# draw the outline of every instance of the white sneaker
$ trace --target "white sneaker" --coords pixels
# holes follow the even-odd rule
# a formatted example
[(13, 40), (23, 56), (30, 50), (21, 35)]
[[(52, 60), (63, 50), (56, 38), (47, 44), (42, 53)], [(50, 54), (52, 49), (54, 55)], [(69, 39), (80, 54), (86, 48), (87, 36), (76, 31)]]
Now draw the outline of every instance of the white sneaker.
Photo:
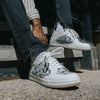
[(89, 43), (85, 42), (80, 39), (78, 34), (72, 29), (65, 29), (65, 32), (61, 33), (59, 33), (55, 31), (54, 32), (51, 37), (50, 44), (50, 45), (55, 46), (59, 46), (70, 49), (83, 50), (87, 50), (85, 51), (91, 50), (91, 47)]
[(38, 83), (47, 87), (56, 88), (63, 88), (68, 87), (75, 86), (79, 85), (80, 81), (80, 80), (79, 76), (75, 73), (69, 72), (67, 68), (66, 68), (58, 62), (55, 58), (51, 57), (52, 56), (56, 54), (59, 54), (60, 52), (55, 53), (56, 51), (56, 50), (61, 49), (63, 53), (64, 48), (60, 47), (59, 48), (51, 52), (52, 53), (48, 52), (44, 52), (40, 53), (40, 54), (36, 59), (32, 65), (32, 67), (29, 74), (29, 79), (34, 81)]

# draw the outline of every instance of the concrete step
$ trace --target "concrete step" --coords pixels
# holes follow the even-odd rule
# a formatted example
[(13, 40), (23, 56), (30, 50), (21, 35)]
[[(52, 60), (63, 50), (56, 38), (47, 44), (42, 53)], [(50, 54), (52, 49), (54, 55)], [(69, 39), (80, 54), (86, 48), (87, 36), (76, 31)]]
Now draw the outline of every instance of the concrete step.
[[(13, 61), (18, 60), (16, 54), (14, 47), (15, 46), (9, 45), (0, 45), (0, 61)], [(83, 57), (82, 52), (83, 51), (73, 50), (65, 49), (64, 52), (61, 53), (61, 54), (53, 56), (56, 58), (68, 58), (77, 57), (75, 58), (79, 57)], [(47, 50), (51, 52), (53, 50), (59, 47), (51, 47)]]
[[(53, 56), (56, 58), (74, 58), (83, 57), (82, 51), (77, 50), (65, 49), (63, 50), (65, 51), (60, 54)], [(59, 47), (51, 47), (47, 50), (51, 52), (53, 50), (57, 49)]]
[[(24, 61), (18, 60), (15, 49), (14, 50), (14, 46), (10, 45), (0, 45), (0, 77), (10, 77), (17, 76), (15, 77), (20, 76), (22, 78), (27, 78), (29, 67), (27, 67), (31, 65), (25, 64), (22, 62)], [(81, 63), (80, 62), (82, 61), (80, 61), (82, 57), (82, 52), (80, 51), (74, 51), (67, 49), (65, 49), (64, 52), (61, 53), (61, 54), (53, 56), (60, 59), (57, 59), (61, 62), (60, 63), (64, 64), (64, 66), (68, 68), (68, 69), (74, 71), (72, 70), (76, 70), (80, 68), (81, 67)], [(51, 52), (53, 50), (59, 47), (51, 47), (47, 50)], [(67, 59), (61, 59), (63, 58), (69, 58)], [(24, 66), (24, 70), (23, 68)], [(75, 58), (77, 59), (74, 59)], [(74, 63), (75, 62), (77, 63)]]
[(6, 45), (0, 45), (0, 61), (13, 61), (17, 60), (17, 58), (15, 50), (13, 46), (9, 45), (10, 46)]

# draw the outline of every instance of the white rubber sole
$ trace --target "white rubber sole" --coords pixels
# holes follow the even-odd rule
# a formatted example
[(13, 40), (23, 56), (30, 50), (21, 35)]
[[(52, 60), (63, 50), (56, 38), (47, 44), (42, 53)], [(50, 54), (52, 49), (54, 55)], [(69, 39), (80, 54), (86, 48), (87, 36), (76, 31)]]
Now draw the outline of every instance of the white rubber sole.
[(55, 42), (51, 42), (50, 45), (54, 46), (58, 46), (63, 47), (69, 49), (77, 50), (86, 51), (90, 51), (91, 50), (91, 46), (90, 48), (84, 48), (81, 46), (82, 47), (78, 46), (77, 46), (70, 44), (61, 44), (56, 42), (55, 44)]
[(66, 88), (70, 87), (77, 86), (80, 84), (80, 79), (78, 79), (71, 81), (57, 82), (50, 81), (44, 80), (34, 75), (30, 75), (29, 78), (29, 79), (38, 83), (46, 87), (53, 88)]

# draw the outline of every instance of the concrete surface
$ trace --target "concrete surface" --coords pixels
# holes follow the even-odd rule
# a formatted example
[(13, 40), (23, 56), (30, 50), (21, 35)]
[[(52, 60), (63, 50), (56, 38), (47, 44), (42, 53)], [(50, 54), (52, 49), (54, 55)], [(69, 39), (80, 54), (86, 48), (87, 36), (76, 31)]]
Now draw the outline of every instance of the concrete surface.
[(65, 89), (52, 89), (44, 87), (32, 81), (19, 79), (6, 81), (1, 81), (0, 84), (0, 100), (100, 100), (100, 70), (98, 71), (82, 70), (81, 69), (78, 73), (81, 79), (81, 83), (78, 89), (78, 87), (67, 88)]
[(14, 47), (10, 45), (11, 46), (4, 45), (0, 45), (0, 61), (12, 61), (17, 60), (16, 52), (15, 51)]
[[(15, 50), (13, 46), (11, 45), (0, 45), (0, 61), (13, 61), (17, 60), (17, 58)], [(61, 54), (53, 56), (56, 58), (64, 58), (77, 57), (75, 58), (79, 57), (83, 57), (82, 52), (83, 51), (76, 50), (64, 49), (64, 53), (63, 51)], [(59, 48), (57, 47), (51, 47), (47, 50), (50, 52), (53, 50)], [(61, 53), (61, 50), (60, 51)]]

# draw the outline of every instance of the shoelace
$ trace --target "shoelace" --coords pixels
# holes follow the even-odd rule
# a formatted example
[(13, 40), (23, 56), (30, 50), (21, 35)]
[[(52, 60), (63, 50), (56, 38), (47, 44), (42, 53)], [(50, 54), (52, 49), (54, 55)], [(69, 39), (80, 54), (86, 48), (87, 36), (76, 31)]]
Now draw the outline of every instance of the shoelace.
[[(58, 54), (62, 54), (60, 53), (64, 52), (64, 48), (62, 47), (58, 47), (58, 48), (54, 50), (51, 52), (47, 52), (45, 56), (46, 57), (46, 61), (50, 63), (52, 67), (53, 66), (57, 66), (58, 65), (59, 67), (60, 64), (56, 59), (51, 56), (53, 56)], [(59, 50), (60, 50), (60, 51), (59, 52)], [(58, 51), (58, 52), (57, 53), (57, 51)]]
[(71, 33), (71, 35), (74, 39), (79, 38), (79, 35), (72, 29), (65, 29), (66, 34), (67, 32)]
[(71, 33), (72, 36), (75, 40), (76, 38), (81, 42), (86, 43), (90, 43), (85, 40), (81, 40), (81, 39), (77, 33), (78, 32), (76, 32), (72, 29), (65, 29), (66, 31), (67, 33), (67, 31)]
[[(57, 69), (59, 71), (59, 73), (65, 73), (67, 69), (68, 70), (67, 68), (64, 68), (64, 66), (59, 63), (55, 58), (53, 58), (52, 56), (56, 55), (56, 54), (61, 54), (62, 52), (64, 52), (64, 48), (63, 47), (60, 47), (56, 49), (51, 52), (47, 52), (45, 56), (46, 57), (46, 62), (49, 62), (50, 65), (53, 69)], [(59, 52), (58, 50), (60, 50)], [(58, 52), (57, 51), (58, 51)], [(66, 70), (65, 69), (66, 69)]]

